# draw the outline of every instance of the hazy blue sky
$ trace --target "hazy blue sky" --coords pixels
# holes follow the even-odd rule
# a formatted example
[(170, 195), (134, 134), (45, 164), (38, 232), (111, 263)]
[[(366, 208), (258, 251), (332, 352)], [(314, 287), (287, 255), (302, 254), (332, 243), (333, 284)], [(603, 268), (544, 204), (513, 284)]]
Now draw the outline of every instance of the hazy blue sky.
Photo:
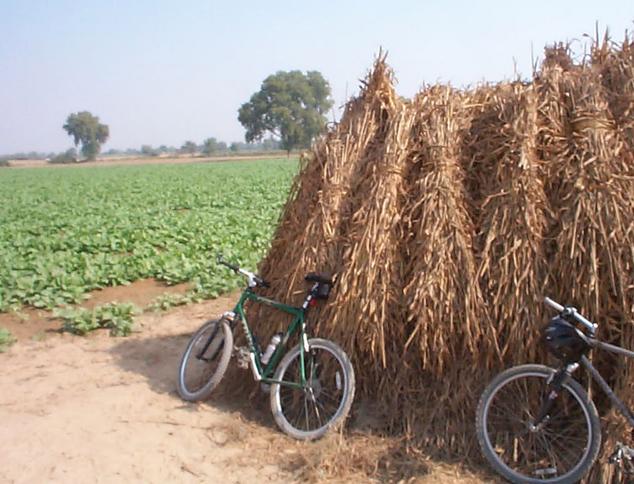
[(620, 41), (626, 28), (634, 28), (634, 1), (556, 1), (398, 1), (222, 1), (58, 1), (0, 0), (0, 152), (63, 150), (71, 145), (71, 139), (60, 129), (68, 113), (88, 109), (110, 126), (111, 136), (104, 149), (138, 147), (143, 144), (180, 146), (187, 138), (199, 142), (210, 135), (229, 142), (243, 139), (244, 132), (237, 119), (237, 109), (258, 89), (264, 77), (279, 70), (320, 70), (331, 85), (336, 105), (343, 104), (346, 97), (357, 92), (359, 79), (367, 72), (380, 45), (389, 51), (388, 61), (395, 70), (400, 94), (410, 97), (425, 83), (447, 81), (459, 86), (484, 80), (497, 81), (514, 76), (514, 60), (520, 73), (526, 76), (531, 72), (531, 44), (537, 57), (545, 44), (554, 41), (580, 39), (584, 33), (593, 33), (596, 20), (601, 28), (609, 27), (615, 38)]

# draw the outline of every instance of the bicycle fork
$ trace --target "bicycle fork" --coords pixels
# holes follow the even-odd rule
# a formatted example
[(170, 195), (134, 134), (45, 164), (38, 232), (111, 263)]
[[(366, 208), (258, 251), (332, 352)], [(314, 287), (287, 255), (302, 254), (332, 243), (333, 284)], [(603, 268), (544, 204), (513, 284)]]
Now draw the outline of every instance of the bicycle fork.
[(532, 433), (541, 430), (543, 424), (547, 423), (550, 417), (550, 413), (556, 400), (560, 393), (562, 387), (574, 371), (578, 369), (580, 363), (571, 363), (554, 373), (548, 381), (547, 394), (541, 405), (533, 424), (529, 424), (529, 429)]
[(252, 335), (247, 325), (245, 320), (232, 311), (226, 311), (222, 316), (229, 324), (232, 330), (232, 332), (238, 320), (242, 323), (243, 329), (246, 336), (248, 346), (246, 348), (234, 346), (233, 350), (237, 357), (239, 367), (244, 368), (250, 367), (255, 381), (262, 381), (262, 376), (256, 363), (255, 354), (250, 348), (257, 348)]

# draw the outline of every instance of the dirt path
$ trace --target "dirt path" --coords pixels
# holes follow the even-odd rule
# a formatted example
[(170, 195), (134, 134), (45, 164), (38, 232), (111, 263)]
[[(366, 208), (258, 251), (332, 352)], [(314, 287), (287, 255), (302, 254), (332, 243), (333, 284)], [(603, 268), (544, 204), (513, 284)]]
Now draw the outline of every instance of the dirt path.
[[(190, 334), (207, 318), (218, 314), (230, 306), (235, 298), (228, 296), (209, 302), (176, 309), (167, 313), (146, 313), (137, 319), (140, 331), (127, 338), (112, 338), (103, 332), (85, 338), (54, 334), (41, 341), (21, 340), (0, 358), (0, 483), (55, 482), (219, 482), (226, 483), (267, 482), (294, 482), (307, 473), (327, 448), (335, 443), (333, 439), (314, 444), (298, 444), (276, 430), (266, 407), (254, 411), (246, 396), (235, 404), (219, 400), (197, 405), (184, 403), (176, 396), (174, 379), (180, 353)], [(416, 482), (482, 482), (449, 466), (430, 465), (431, 473), (414, 478)], [(333, 480), (329, 475), (312, 472), (311, 479), (319, 481)]]

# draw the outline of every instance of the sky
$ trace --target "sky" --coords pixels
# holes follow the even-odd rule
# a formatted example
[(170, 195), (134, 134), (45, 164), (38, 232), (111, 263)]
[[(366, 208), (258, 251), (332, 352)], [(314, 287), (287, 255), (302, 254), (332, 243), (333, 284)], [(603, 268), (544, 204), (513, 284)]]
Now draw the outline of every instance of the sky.
[(634, 0), (607, 0), (455, 1), (395, 0), (249, 1), (85, 0), (0, 0), (0, 154), (30, 151), (62, 151), (73, 144), (61, 127), (70, 113), (88, 109), (110, 127), (110, 138), (102, 149), (140, 148), (141, 144), (181, 146), (186, 139), (200, 143), (210, 136), (227, 142), (244, 141), (244, 130), (237, 119), (237, 109), (257, 91), (265, 77), (278, 71), (317, 70), (329, 81), (335, 106), (329, 118), (336, 118), (346, 99), (358, 93), (359, 81), (367, 74), (380, 47), (384, 49), (398, 81), (397, 92), (411, 98), (426, 83), (445, 82), (461, 87), (485, 81), (493, 82), (531, 75), (533, 58), (540, 59), (544, 45), (557, 41), (570, 41), (583, 53), (584, 34), (594, 34), (597, 21), (601, 32), (608, 27), (615, 40), (622, 40), (626, 29), (634, 30)]

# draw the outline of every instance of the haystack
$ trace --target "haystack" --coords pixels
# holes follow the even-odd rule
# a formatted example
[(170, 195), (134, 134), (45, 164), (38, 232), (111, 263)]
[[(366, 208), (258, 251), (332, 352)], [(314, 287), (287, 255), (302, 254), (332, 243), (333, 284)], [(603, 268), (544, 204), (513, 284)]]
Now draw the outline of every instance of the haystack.
[[(359, 96), (348, 103), (341, 121), (316, 143), (297, 177), (269, 251), (259, 270), (274, 284), (267, 295), (299, 304), (305, 289), (303, 274), (314, 269), (336, 273), (337, 284), (328, 303), (310, 315), (311, 332), (340, 343), (352, 358), (357, 374), (359, 402), (372, 401), (380, 414), (385, 432), (405, 434), (411, 443), (443, 456), (478, 457), (472, 418), (481, 391), (494, 374), (513, 364), (545, 360), (538, 344), (539, 329), (549, 314), (541, 302), (545, 294), (574, 305), (601, 324), (601, 334), (611, 342), (634, 348), (634, 172), (632, 136), (633, 46), (627, 41), (619, 46), (609, 43), (595, 44), (591, 63), (574, 63), (565, 45), (550, 48), (532, 82), (499, 83), (462, 91), (446, 86), (425, 87), (411, 102), (396, 95), (391, 71), (381, 56), (362, 86)], [(634, 365), (608, 371), (608, 376), (628, 401), (634, 402)], [(269, 334), (281, 327), (280, 317), (260, 308), (251, 314), (258, 333)], [(602, 369), (614, 368), (612, 362), (597, 353), (595, 360)], [(599, 398), (600, 411), (606, 413), (604, 402)]]
[(537, 154), (537, 97), (534, 86), (517, 83), (482, 88), (475, 93), (474, 115), (465, 152), (473, 202), (473, 215), (476, 222), (476, 248), (478, 267), (477, 278), (504, 363), (534, 360), (538, 351), (536, 323), (543, 320), (543, 300), (547, 264), (543, 249), (544, 238), (546, 234), (548, 205), (541, 177), (542, 163)]

